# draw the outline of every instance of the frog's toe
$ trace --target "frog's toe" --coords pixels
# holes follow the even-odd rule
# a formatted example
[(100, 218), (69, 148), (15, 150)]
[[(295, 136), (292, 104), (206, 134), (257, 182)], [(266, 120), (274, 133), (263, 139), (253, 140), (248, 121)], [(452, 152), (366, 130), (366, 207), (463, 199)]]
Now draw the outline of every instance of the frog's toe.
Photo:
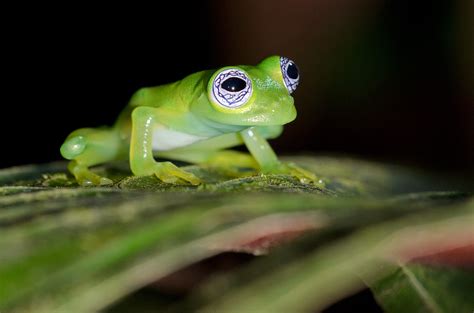
[(283, 174), (290, 175), (295, 177), (302, 183), (308, 184), (310, 183), (318, 185), (321, 187), (324, 187), (324, 183), (312, 172), (302, 168), (293, 163), (281, 163), (275, 168), (268, 172), (271, 174)]
[(163, 162), (159, 164), (159, 169), (155, 173), (156, 176), (165, 183), (176, 184), (182, 185), (183, 184), (200, 185), (201, 181), (198, 177), (191, 173), (185, 171), (176, 166), (170, 162)]
[(174, 173), (174, 175), (175, 175), (182, 180), (183, 180), (193, 185), (198, 185), (202, 182), (201, 181), (198, 177), (191, 173), (184, 171), (180, 170), (180, 171)]
[(84, 187), (103, 186), (108, 186), (113, 184), (112, 180), (108, 178), (100, 176), (91, 172), (87, 172), (89, 173), (83, 173), (76, 175), (76, 179), (79, 184), (80, 185)]
[(156, 176), (162, 181), (169, 184), (181, 185), (185, 185), (189, 184), (194, 185), (198, 185), (202, 182), (199, 178), (194, 175), (190, 173), (183, 172), (183, 173), (164, 174), (160, 173), (155, 173)]
[(314, 173), (300, 167), (293, 163), (288, 163), (287, 165), (290, 169), (292, 175), (296, 177), (303, 183), (311, 183), (320, 187), (324, 189), (325, 185), (322, 179), (321, 179), (316, 175)]
[(317, 179), (315, 174), (311, 172), (300, 167), (293, 163), (288, 163), (287, 166), (289, 167), (291, 174), (301, 179), (305, 179), (310, 181), (314, 181)]
[(84, 187), (93, 187), (94, 185), (93, 183), (90, 179), (84, 178), (83, 179), (77, 178), (77, 180), (78, 184)]
[(194, 185), (196, 186), (201, 184), (202, 183), (200, 179), (198, 177), (191, 173), (185, 173), (188, 174), (180, 178), (185, 180), (192, 185)]
[(195, 183), (193, 183), (186, 179), (180, 178), (182, 177), (167, 174), (155, 173), (155, 176), (163, 182), (168, 184), (181, 185), (186, 185), (191, 183), (191, 184), (195, 185)]
[(100, 181), (99, 185), (102, 186), (106, 186), (114, 184), (112, 183), (114, 182), (110, 179), (106, 177), (100, 177)]
[(175, 176), (165, 174), (158, 172), (154, 174), (158, 179), (165, 183), (172, 184), (178, 184), (179, 182), (179, 178)]

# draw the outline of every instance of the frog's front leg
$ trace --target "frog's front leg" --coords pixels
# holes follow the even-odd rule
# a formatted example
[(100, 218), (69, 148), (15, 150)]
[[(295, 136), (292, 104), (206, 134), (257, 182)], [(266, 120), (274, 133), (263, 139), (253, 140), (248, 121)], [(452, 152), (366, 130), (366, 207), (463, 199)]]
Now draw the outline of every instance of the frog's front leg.
[(89, 170), (89, 167), (117, 159), (122, 155), (127, 145), (121, 137), (119, 131), (115, 128), (105, 128), (85, 128), (76, 130), (70, 134), (61, 147), (60, 152), (64, 158), (71, 160), (68, 166), (69, 171), (73, 174), (79, 184), (84, 186), (99, 185), (108, 185), (114, 183), (109, 179), (98, 175)]
[(258, 129), (254, 127), (250, 127), (240, 132), (243, 140), (248, 149), (259, 165), (261, 172), (267, 174), (286, 174), (295, 176), (303, 182), (316, 182), (317, 180), (316, 175), (307, 170), (303, 169), (292, 163), (281, 163), (275, 153), (265, 138), (260, 134)]
[(153, 156), (153, 133), (159, 118), (159, 112), (157, 108), (143, 106), (133, 110), (132, 115), (132, 128), (130, 148), (130, 166), (133, 173), (138, 176), (155, 175), (164, 182), (169, 183), (180, 184), (188, 182), (194, 185), (200, 184), (200, 179), (193, 174), (185, 171), (176, 166), (170, 162), (156, 162)]

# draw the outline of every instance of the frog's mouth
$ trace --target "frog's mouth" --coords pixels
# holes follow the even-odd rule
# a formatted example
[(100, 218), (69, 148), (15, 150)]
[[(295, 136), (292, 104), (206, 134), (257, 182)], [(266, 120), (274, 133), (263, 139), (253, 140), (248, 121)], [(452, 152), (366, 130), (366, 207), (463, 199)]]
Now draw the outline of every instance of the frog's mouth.
[(237, 118), (239, 125), (248, 126), (256, 126), (260, 125), (264, 126), (277, 125), (283, 125), (291, 122), (296, 119), (297, 114), (296, 110), (292, 102), (284, 104), (279, 103), (275, 102), (270, 104), (266, 106), (262, 106), (258, 108), (242, 114)]
[(246, 114), (245, 113), (238, 116), (232, 116), (226, 115), (213, 117), (212, 120), (221, 124), (231, 125), (236, 126), (269, 126), (282, 125), (287, 124), (295, 120), (297, 114), (295, 109), (291, 110), (290, 108), (287, 112), (250, 112)]
[(295, 120), (296, 116), (296, 111), (295, 109), (294, 113), (281, 115), (279, 114), (274, 115), (267, 113), (261, 114), (257, 114), (246, 119), (242, 125), (248, 126), (257, 125), (267, 126), (282, 125), (287, 124)]

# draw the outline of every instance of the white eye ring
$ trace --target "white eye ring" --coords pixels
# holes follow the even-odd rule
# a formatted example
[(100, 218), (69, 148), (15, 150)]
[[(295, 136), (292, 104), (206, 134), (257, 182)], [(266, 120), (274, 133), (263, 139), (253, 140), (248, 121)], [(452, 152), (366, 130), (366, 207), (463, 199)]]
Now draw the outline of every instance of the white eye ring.
[(245, 72), (236, 68), (228, 68), (217, 74), (212, 83), (211, 97), (214, 102), (226, 108), (236, 108), (246, 104), (253, 93), (252, 82)]
[(295, 91), (299, 83), (299, 81), (300, 77), (298, 69), (295, 63), (291, 60), (285, 57), (280, 57), (280, 62), (281, 70), (283, 78), (285, 85), (288, 90), (290, 94)]

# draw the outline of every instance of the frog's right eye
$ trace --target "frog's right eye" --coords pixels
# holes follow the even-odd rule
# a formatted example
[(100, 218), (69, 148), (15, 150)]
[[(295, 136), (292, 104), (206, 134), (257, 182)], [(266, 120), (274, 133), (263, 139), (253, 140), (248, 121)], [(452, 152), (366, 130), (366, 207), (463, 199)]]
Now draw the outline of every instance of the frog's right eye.
[(245, 72), (236, 68), (228, 68), (218, 73), (213, 80), (210, 92), (212, 101), (221, 106), (228, 108), (237, 108), (247, 103), (253, 93), (252, 82)]

